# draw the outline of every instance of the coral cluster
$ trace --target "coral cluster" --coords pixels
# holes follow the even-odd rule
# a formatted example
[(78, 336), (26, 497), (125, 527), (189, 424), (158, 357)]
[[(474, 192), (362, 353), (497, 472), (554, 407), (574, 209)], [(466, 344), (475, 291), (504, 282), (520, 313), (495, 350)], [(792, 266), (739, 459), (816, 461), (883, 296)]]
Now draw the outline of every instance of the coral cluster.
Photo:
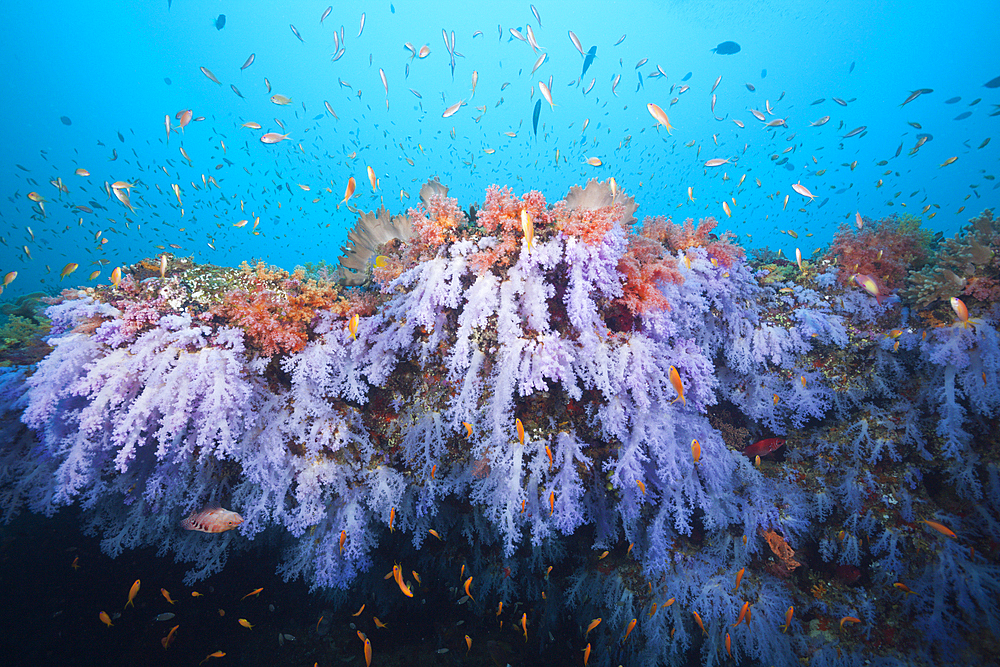
[[(474, 597), (490, 615), (501, 601), (509, 628), (526, 619), (526, 638), (543, 648), (555, 637), (575, 653), (590, 644), (592, 665), (709, 664), (840, 665), (968, 662), (986, 654), (976, 638), (1000, 632), (995, 544), (1000, 543), (1000, 484), (994, 436), (972, 436), (1000, 411), (1000, 338), (993, 306), (972, 301), (970, 321), (919, 322), (896, 300), (879, 301), (845, 278), (848, 237), (839, 238), (839, 263), (751, 265), (729, 235), (711, 236), (717, 221), (635, 220), (636, 203), (613, 183), (592, 181), (551, 206), (540, 193), (491, 187), (481, 210), (464, 211), (439, 183), (393, 228), (406, 234), (367, 235), (348, 256), (338, 282), (265, 268), (219, 269), (173, 259), (162, 276), (139, 264), (117, 285), (66, 293), (49, 308), (51, 353), (36, 366), (0, 369), (0, 506), (8, 519), (23, 508), (48, 514), (75, 502), (109, 554), (154, 543), (192, 565), (191, 582), (221, 570), (233, 549), (249, 549), (264, 531), (285, 550), (280, 573), (340, 594), (361, 589), (385, 609), (420, 604), (382, 576), (402, 559), (422, 573), (415, 597), (461, 570), (474, 578)], [(217, 534), (184, 531), (178, 523), (193, 510), (220, 504), (245, 518), (236, 530)], [(903, 275), (878, 262), (917, 262), (917, 249), (902, 245), (870, 261), (887, 290), (899, 285)], [(908, 235), (910, 227), (883, 223), (875, 231)], [(744, 448), (780, 435), (783, 447)], [(392, 219), (380, 213), (363, 216), (361, 227)], [(580, 630), (596, 617), (604, 621), (585, 638)]]
[(901, 294), (921, 308), (926, 308), (939, 301), (966, 294), (986, 303), (993, 303), (1000, 294), (1000, 266), (996, 252), (1000, 247), (1000, 228), (988, 209), (952, 238), (943, 240), (928, 265), (910, 272), (908, 287)]

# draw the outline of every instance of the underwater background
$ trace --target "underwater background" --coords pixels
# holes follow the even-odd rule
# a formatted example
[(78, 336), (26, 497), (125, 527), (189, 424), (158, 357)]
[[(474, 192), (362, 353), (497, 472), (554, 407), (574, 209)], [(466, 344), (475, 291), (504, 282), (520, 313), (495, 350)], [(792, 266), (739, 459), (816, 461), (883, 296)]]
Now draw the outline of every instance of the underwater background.
[(0, 50), (7, 128), (0, 172), (0, 545), (4, 664), (475, 664), (994, 664), (1000, 628), (1000, 482), (996, 421), (1000, 403), (1000, 224), (996, 223), (1000, 65), (994, 54), (1000, 7), (986, 2), (589, 2), (328, 4), (160, 1), (19, 3), (6, 8)]

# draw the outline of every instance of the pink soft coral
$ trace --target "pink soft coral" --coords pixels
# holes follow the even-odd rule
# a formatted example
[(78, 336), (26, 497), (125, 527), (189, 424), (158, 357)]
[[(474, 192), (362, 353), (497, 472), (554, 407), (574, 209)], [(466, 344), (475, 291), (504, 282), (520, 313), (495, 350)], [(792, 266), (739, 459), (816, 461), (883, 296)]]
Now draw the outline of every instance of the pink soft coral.
[(437, 247), (454, 240), (454, 232), (465, 219), (465, 213), (459, 208), (457, 199), (436, 194), (431, 196), (428, 202), (426, 211), (421, 207), (410, 209), (408, 213), (411, 219), (416, 238), (410, 242), (421, 243), (428, 246)]

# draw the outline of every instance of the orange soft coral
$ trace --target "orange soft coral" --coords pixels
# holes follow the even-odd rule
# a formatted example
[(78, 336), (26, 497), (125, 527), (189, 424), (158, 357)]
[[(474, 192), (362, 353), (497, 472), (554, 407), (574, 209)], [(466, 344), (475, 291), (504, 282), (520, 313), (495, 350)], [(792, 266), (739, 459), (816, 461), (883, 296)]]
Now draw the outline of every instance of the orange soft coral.
[(251, 291), (237, 290), (227, 293), (221, 302), (213, 306), (211, 311), (215, 316), (223, 318), (244, 331), (248, 343), (259, 350), (266, 356), (297, 351), (303, 348), (308, 340), (307, 323), (288, 314), (288, 301), (285, 295), (270, 289), (259, 288)]
[(794, 569), (802, 565), (794, 559), (794, 551), (783, 537), (775, 531), (770, 529), (766, 530), (758, 527), (758, 532), (767, 542), (772, 551), (779, 561), (775, 565), (778, 572), (784, 576), (790, 575)]
[(555, 206), (552, 212), (558, 229), (567, 235), (580, 237), (585, 243), (593, 245), (599, 243), (612, 228), (623, 218), (624, 208), (620, 203), (594, 209), (579, 208), (569, 211), (564, 200)]
[(417, 238), (412, 241), (416, 244), (438, 247), (454, 240), (456, 229), (465, 222), (466, 217), (463, 211), (459, 208), (457, 200), (438, 194), (430, 195), (426, 210), (422, 207), (413, 208), (408, 211)]
[(709, 255), (728, 268), (744, 257), (744, 250), (738, 245), (734, 243), (735, 237), (730, 231), (717, 236), (711, 232), (719, 223), (713, 216), (700, 220), (696, 228), (692, 218), (687, 218), (681, 226), (662, 216), (651, 218), (647, 217), (642, 224), (641, 235), (659, 241), (675, 252), (694, 247), (704, 247)]
[(632, 315), (638, 315), (652, 310), (669, 309), (669, 304), (658, 287), (663, 282), (683, 283), (683, 278), (678, 270), (677, 261), (666, 253), (666, 249), (658, 241), (631, 233), (628, 240), (628, 250), (619, 261), (618, 269), (625, 277), (621, 301)]
[(470, 266), (478, 273), (483, 273), (493, 267), (506, 267), (513, 263), (516, 251), (523, 237), (521, 214), (522, 210), (527, 212), (533, 224), (536, 241), (541, 231), (552, 223), (552, 216), (549, 212), (543, 195), (537, 191), (531, 191), (518, 198), (508, 186), (503, 188), (493, 185), (488, 188), (483, 208), (477, 214), (476, 224), (487, 233), (498, 237), (498, 243), (492, 248), (470, 255), (469, 260)]

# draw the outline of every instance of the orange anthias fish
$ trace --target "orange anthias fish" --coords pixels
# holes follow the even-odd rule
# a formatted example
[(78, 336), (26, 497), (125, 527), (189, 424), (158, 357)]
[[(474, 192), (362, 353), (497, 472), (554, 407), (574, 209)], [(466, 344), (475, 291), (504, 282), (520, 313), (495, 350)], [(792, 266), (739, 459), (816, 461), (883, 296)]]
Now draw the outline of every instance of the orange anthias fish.
[(678, 371), (674, 366), (670, 366), (669, 371), (669, 375), (670, 381), (677, 393), (677, 397), (672, 402), (679, 400), (686, 406), (686, 400), (684, 396), (684, 388)]
[(840, 621), (840, 629), (843, 629), (845, 623), (849, 622), (854, 623), (860, 623), (861, 621), (860, 619), (855, 617), (845, 616)]
[(516, 420), (516, 425), (519, 443), (522, 445), (524, 444), (525, 432), (523, 424), (518, 417)]
[(247, 598), (248, 597), (255, 596), (259, 596), (260, 593), (264, 590), (263, 587), (254, 590), (247, 594), (241, 598), (241, 601)]
[(951, 306), (963, 328), (967, 328), (971, 327), (975, 329), (969, 319), (969, 313), (967, 307), (961, 299), (957, 297), (952, 297), (950, 301)]
[(173, 642), (174, 641), (176, 632), (180, 625), (175, 625), (168, 633), (165, 637), (161, 638), (161, 644), (163, 645), (164, 649), (168, 649)]
[(657, 122), (657, 128), (661, 125), (665, 127), (669, 134), (672, 129), (674, 129), (670, 122), (668, 117), (661, 107), (653, 103), (647, 103), (647, 109), (649, 112)]
[(629, 635), (636, 625), (637, 623), (637, 619), (633, 618), (627, 627), (627, 629), (623, 641), (623, 643), (628, 640)]
[(341, 203), (346, 204), (350, 199), (354, 193), (356, 188), (356, 182), (353, 176), (349, 178), (348, 184), (346, 188), (344, 197)]
[(743, 577), (745, 572), (745, 568), (741, 568), (737, 575), (736, 580), (735, 586), (733, 592), (733, 593), (737, 592), (740, 586)]
[(745, 601), (742, 607), (739, 615), (737, 621), (730, 627), (736, 627), (746, 619), (750, 604), (749, 601)]
[(125, 606), (126, 608), (130, 605), (134, 607), (134, 600), (140, 588), (140, 581), (138, 578), (131, 587), (128, 596), (127, 602)]
[(372, 655), (372, 649), (370, 640), (366, 637), (364, 641), (364, 655), (366, 663), (366, 667), (370, 667), (371, 663)]
[(955, 538), (956, 534), (952, 530), (940, 523), (935, 521), (929, 520), (921, 520), (926, 524), (942, 534), (950, 538)]
[(706, 636), (708, 634), (704, 627), (702, 620), (700, 616), (696, 611), (691, 611), (698, 625)]
[(464, 584), (464, 589), (466, 593), (470, 599), (475, 600), (470, 591), (470, 587), (472, 580), (473, 582), (473, 577), (469, 577)]
[(695, 464), (699, 464), (701, 453), (701, 449), (700, 444), (697, 439), (693, 439), (691, 447), (692, 451), (692, 456)]
[(203, 664), (211, 658), (219, 658), (223, 657), (227, 654), (220, 650), (214, 652), (210, 654), (204, 659), (199, 663), (199, 665)]
[(413, 593), (403, 580), (400, 567), (395, 564), (393, 571), (394, 578), (403, 594), (408, 597), (413, 597)]
[(602, 622), (602, 618), (594, 618), (588, 625), (585, 632), (585, 640), (590, 632), (595, 628)]
[(172, 605), (176, 603), (175, 602), (171, 597), (169, 593), (165, 588), (161, 588), (161, 593), (168, 603)]
[(521, 223), (526, 245), (528, 252), (532, 249), (534, 237), (534, 228), (532, 220), (526, 209), (521, 209)]
[(106, 612), (102, 611), (99, 614), (99, 619), (108, 627), (113, 627), (110, 616)]
[(243, 523), (244, 519), (238, 513), (218, 507), (204, 509), (193, 514), (181, 521), (180, 526), (186, 530), (191, 530), (209, 533), (220, 533), (233, 529)]
[(782, 632), (785, 634), (790, 627), (790, 623), (792, 619), (794, 611), (794, 607), (790, 606), (786, 612), (785, 617), (785, 624), (778, 627), (782, 627)]
[(521, 621), (522, 628), (524, 633), (525, 643), (528, 639), (527, 632), (527, 626), (526, 613), (523, 613)]
[(879, 286), (871, 276), (860, 274), (855, 274), (854, 279), (855, 283), (877, 299), (877, 303), (881, 306), (883, 297), (880, 292)]
[(270, 132), (261, 136), (260, 141), (266, 144), (275, 144), (280, 142), (288, 138), (289, 134), (282, 134)]

